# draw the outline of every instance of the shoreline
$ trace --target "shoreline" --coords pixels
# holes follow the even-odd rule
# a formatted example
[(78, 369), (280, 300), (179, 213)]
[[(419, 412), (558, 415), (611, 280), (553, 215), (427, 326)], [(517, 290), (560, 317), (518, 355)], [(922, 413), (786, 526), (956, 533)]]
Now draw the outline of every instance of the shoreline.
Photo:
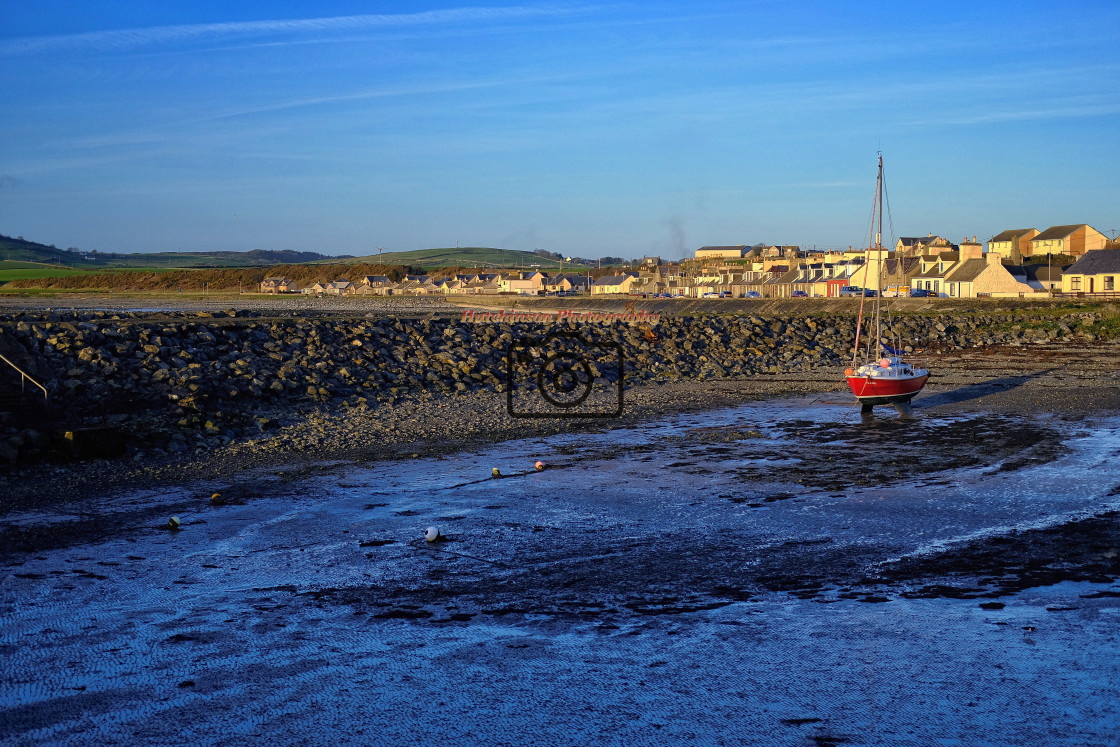
[[(452, 396), (417, 396), (399, 400), (393, 407), (310, 412), (277, 433), (237, 441), (195, 453), (136, 453), (131, 456), (66, 463), (42, 463), (0, 470), (0, 489), (8, 496), (0, 515), (82, 501), (92, 483), (103, 493), (173, 485), (206, 485), (238, 493), (262, 493), (259, 475), (282, 471), (294, 479), (317, 472), (324, 463), (337, 466), (445, 455), (520, 439), (634, 427), (663, 417), (720, 409), (756, 401), (816, 395), (841, 402), (852, 399), (838, 370), (828, 367), (789, 377), (758, 375), (742, 379), (719, 379), (639, 385), (626, 389), (624, 414), (619, 418), (590, 420), (562, 419), (517, 420), (504, 413), (504, 397), (485, 390)], [(1028, 348), (972, 349), (926, 356), (935, 377), (913, 404), (919, 423), (922, 416), (990, 412), (1019, 418), (1054, 417), (1077, 421), (1120, 413), (1120, 343), (1099, 342), (1043, 351)], [(876, 419), (897, 419), (893, 408), (876, 408)], [(844, 420), (859, 419), (854, 405), (838, 417)]]

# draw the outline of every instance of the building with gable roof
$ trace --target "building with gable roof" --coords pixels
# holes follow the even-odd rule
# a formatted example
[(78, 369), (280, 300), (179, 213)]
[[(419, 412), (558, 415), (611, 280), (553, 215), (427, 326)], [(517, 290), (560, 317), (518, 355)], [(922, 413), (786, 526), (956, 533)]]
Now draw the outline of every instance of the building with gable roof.
[(1052, 226), (1030, 240), (1032, 256), (1051, 254), (1063, 254), (1079, 257), (1087, 252), (1104, 249), (1108, 241), (1107, 237), (1087, 224), (1073, 224), (1069, 225)]
[(1120, 276), (1120, 249), (1102, 249), (1087, 252), (1063, 272), (1061, 280), (1062, 293), (1080, 295), (1116, 295), (1120, 290), (1118, 283)]
[(1015, 264), (1020, 264), (1023, 257), (1031, 256), (1031, 240), (1040, 234), (1038, 230), (1033, 228), (1013, 229), (1003, 231), (989, 239), (987, 248), (989, 253), (994, 252)]
[(630, 292), (631, 287), (638, 277), (638, 275), (630, 273), (625, 273), (618, 275), (609, 275), (598, 278), (591, 286), (591, 295), (618, 294), (626, 294)]

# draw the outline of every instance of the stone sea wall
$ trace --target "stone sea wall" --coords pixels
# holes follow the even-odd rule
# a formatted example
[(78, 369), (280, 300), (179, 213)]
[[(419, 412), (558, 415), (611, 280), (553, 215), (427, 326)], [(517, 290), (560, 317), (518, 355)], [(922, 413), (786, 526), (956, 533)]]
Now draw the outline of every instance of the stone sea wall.
[[(254, 311), (129, 313), (27, 311), (0, 316), (0, 352), (22, 364), (51, 390), (54, 416), (68, 423), (150, 415), (150, 432), (137, 435), (174, 448), (193, 448), (201, 438), (223, 443), (269, 427), (308, 408), (389, 408), (403, 396), (455, 396), (481, 391), (502, 392), (506, 384), (507, 350), (548, 333), (574, 334), (589, 344), (584, 353), (597, 374), (610, 380), (615, 350), (623, 353), (625, 386), (662, 381), (701, 380), (774, 374), (790, 375), (822, 367), (843, 367), (850, 358), (855, 324), (850, 315), (660, 317), (655, 324), (596, 323), (555, 325), (492, 322), (470, 323), (457, 318), (411, 319), (331, 316), (267, 318)], [(891, 342), (912, 351), (995, 345), (1056, 345), (1073, 336), (1092, 337), (1101, 319), (1099, 311), (1062, 314), (915, 315), (893, 319)], [(43, 446), (43, 436), (34, 439), (9, 430), (0, 461)], [(529, 361), (515, 365), (518, 375), (534, 365)], [(0, 380), (11, 382), (12, 371), (3, 370)]]

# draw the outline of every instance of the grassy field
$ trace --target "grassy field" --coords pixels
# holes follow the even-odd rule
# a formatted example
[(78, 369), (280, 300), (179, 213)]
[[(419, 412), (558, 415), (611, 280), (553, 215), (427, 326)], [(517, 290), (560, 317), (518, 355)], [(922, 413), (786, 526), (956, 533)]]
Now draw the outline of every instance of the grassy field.
[(33, 279), (53, 277), (63, 277), (71, 275), (82, 274), (88, 271), (68, 267), (34, 262), (0, 260), (0, 283), (6, 283), (11, 280), (22, 279)]
[[(513, 268), (523, 266), (528, 268), (533, 264), (545, 269), (558, 267), (554, 260), (548, 260), (526, 251), (479, 247), (459, 247), (457, 248), (435, 248), (402, 252), (385, 252), (380, 257), (381, 262), (392, 265), (409, 265), (427, 268), (452, 267), (490, 267)], [(375, 254), (350, 260), (352, 262), (379, 262), (379, 256)]]

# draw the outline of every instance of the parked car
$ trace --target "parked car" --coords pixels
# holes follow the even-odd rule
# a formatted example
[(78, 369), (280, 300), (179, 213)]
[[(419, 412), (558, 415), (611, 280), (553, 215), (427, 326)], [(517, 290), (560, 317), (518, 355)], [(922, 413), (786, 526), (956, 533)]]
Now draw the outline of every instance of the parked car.
[(842, 296), (859, 296), (863, 294), (863, 289), (857, 286), (845, 286), (840, 288), (839, 295)]
[(718, 298), (719, 294), (715, 292), (707, 292), (702, 295), (701, 298)]
[(921, 298), (928, 297), (934, 294), (930, 291), (922, 289), (910, 289), (910, 297)]
[(867, 297), (874, 297), (877, 295), (877, 291), (873, 289), (868, 288), (863, 290), (864, 296)]
[(719, 295), (720, 298), (731, 298), (733, 294), (729, 291), (721, 291)]
[(761, 294), (757, 291), (747, 291), (745, 294), (745, 298), (750, 298), (754, 299), (761, 298)]
[(796, 290), (792, 292), (792, 297), (799, 298), (807, 298), (808, 294), (804, 291)]

